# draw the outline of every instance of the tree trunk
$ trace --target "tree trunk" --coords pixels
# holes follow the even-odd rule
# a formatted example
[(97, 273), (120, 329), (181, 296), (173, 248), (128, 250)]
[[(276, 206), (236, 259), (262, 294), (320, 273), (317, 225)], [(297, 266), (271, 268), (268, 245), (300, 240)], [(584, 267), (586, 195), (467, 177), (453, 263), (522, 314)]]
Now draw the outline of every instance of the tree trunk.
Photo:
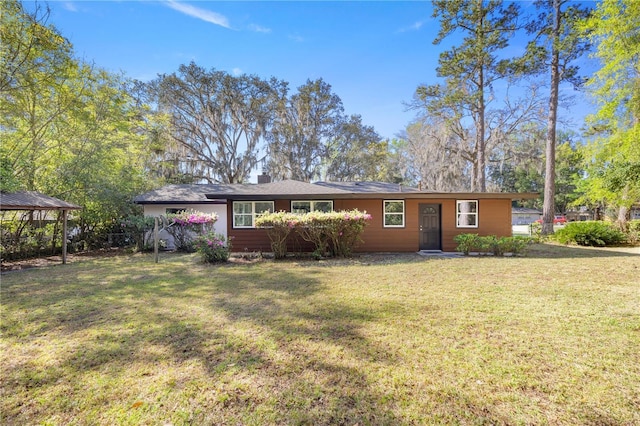
[(556, 132), (558, 101), (559, 84), (560, 80), (559, 61), (560, 20), (560, 4), (559, 0), (553, 0), (554, 16), (552, 57), (551, 66), (551, 83), (550, 94), (545, 156), (546, 154), (545, 179), (542, 226), (542, 234), (545, 235), (553, 234), (553, 222), (555, 211), (555, 205), (554, 201), (555, 191), (555, 170)]
[(618, 214), (617, 222), (621, 229), (626, 230), (627, 228), (627, 221), (629, 214), (629, 209), (626, 205), (628, 199), (629, 185), (627, 185), (623, 190), (622, 198), (623, 204), (619, 207)]
[[(479, 95), (478, 104), (478, 121), (476, 124), (476, 139), (478, 160), (477, 179), (477, 187), (480, 192), (486, 192), (486, 175), (485, 152), (486, 148), (485, 133), (485, 118), (486, 108), (484, 95), (485, 83), (485, 65), (482, 59), (479, 65), (478, 84)], [(480, 32), (479, 36), (483, 37), (484, 33), (484, 23), (483, 14), (480, 14)], [(479, 10), (483, 10), (482, 1), (479, 1)]]

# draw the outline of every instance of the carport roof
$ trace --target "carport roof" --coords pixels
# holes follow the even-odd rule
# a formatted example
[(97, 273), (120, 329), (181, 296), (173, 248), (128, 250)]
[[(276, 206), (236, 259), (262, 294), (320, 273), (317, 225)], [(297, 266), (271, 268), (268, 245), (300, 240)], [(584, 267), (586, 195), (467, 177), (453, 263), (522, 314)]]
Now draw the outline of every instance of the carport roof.
[(35, 191), (19, 191), (21, 192), (9, 193), (2, 192), (0, 195), (0, 210), (77, 210), (82, 209), (82, 207)]

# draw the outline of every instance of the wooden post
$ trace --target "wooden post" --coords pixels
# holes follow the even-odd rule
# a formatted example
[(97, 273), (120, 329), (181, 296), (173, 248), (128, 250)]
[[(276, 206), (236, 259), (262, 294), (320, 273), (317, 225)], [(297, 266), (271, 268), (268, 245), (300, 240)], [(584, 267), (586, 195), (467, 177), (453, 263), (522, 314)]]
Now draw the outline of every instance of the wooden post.
[(158, 234), (159, 234), (158, 230), (159, 224), (158, 226), (159, 218), (155, 216), (154, 221), (154, 259), (155, 263), (159, 263), (159, 245)]
[(68, 211), (63, 209), (62, 212), (63, 219), (62, 240), (62, 263), (66, 265), (67, 259), (67, 219)]

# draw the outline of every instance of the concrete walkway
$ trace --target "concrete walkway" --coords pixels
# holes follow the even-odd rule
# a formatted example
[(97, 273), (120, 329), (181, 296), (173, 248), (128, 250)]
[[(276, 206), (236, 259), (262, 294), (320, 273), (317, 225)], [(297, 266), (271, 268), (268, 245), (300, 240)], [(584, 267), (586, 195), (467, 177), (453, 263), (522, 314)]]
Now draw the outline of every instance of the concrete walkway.
[(459, 252), (445, 252), (438, 250), (422, 250), (417, 252), (419, 255), (427, 257), (446, 258), (460, 258), (464, 256), (463, 253)]

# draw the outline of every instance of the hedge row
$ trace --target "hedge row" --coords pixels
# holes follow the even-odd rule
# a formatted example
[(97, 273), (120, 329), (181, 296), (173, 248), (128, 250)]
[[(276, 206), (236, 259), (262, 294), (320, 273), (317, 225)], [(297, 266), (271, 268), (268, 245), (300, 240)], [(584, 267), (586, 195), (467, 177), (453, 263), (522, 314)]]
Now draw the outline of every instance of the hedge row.
[(503, 256), (507, 253), (514, 255), (523, 253), (531, 240), (530, 238), (517, 236), (513, 237), (497, 237), (493, 235), (489, 236), (480, 236), (477, 234), (460, 234), (454, 237), (454, 242), (458, 243), (456, 250), (467, 255), (472, 252), (485, 253), (491, 253), (497, 256)]
[(319, 257), (329, 256), (340, 257), (347, 257), (351, 255), (357, 244), (361, 242), (361, 235), (371, 216), (365, 212), (361, 212), (357, 210), (330, 212), (312, 212), (304, 214), (298, 214), (282, 211), (264, 214), (257, 218), (255, 223), (256, 227), (266, 229), (271, 242), (271, 248), (276, 258), (284, 258), (287, 254), (287, 239), (294, 232), (306, 241), (311, 242), (314, 247), (314, 256)]

